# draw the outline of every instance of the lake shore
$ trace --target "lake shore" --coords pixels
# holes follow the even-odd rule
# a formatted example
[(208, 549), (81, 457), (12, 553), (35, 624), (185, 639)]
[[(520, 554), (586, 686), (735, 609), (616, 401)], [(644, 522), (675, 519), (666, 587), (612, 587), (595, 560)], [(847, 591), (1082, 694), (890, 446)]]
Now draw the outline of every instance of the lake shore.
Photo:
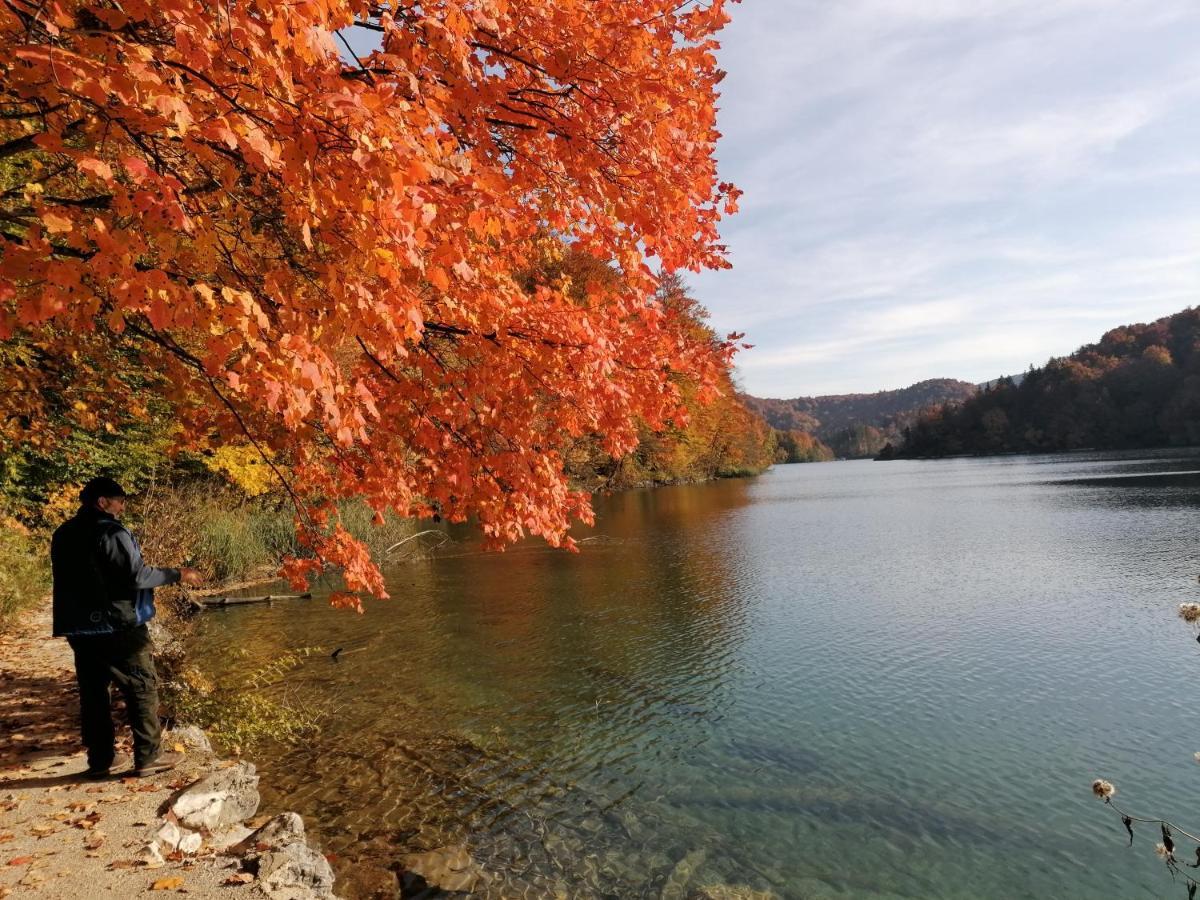
[[(237, 889), (254, 884), (266, 895), (296, 899), (332, 897), (332, 872), (324, 857), (307, 845), (301, 819), (291, 812), (272, 817), (258, 816), (258, 777), (249, 763), (219, 759), (199, 728), (182, 728), (165, 734), (167, 746), (184, 752), (184, 762), (174, 771), (143, 779), (116, 776), (99, 782), (80, 778), (87, 764), (77, 735), (78, 703), (71, 653), (65, 641), (51, 637), (47, 601), (26, 613), (0, 640), (0, 681), (4, 688), (0, 711), (0, 728), (11, 738), (0, 752), (0, 898), (25, 894), (46, 898), (122, 898), (149, 891), (178, 892), (201, 898), (235, 898)], [(118, 753), (129, 751), (127, 730), (118, 740)]]

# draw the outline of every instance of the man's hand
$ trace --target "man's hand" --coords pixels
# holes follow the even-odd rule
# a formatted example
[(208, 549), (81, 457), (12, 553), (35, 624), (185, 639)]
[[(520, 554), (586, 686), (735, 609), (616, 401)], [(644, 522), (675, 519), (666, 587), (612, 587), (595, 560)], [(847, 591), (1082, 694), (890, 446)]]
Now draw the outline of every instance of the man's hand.
[(201, 572), (197, 569), (189, 567), (184, 567), (180, 569), (180, 583), (189, 586), (197, 586), (203, 583), (204, 577)]

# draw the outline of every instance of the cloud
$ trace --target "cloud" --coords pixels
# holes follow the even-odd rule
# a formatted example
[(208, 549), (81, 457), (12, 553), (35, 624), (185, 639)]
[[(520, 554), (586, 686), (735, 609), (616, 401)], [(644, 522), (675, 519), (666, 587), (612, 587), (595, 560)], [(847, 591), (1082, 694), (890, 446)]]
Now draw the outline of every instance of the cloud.
[(781, 1), (737, 6), (721, 54), (728, 72), (721, 112), (723, 174), (746, 190), (742, 214), (725, 225), (734, 270), (697, 277), (693, 285), (720, 329), (745, 331), (756, 346), (740, 364), (749, 391), (772, 396), (889, 388), (925, 377), (991, 378), (1072, 350), (1118, 324), (1166, 315), (1200, 300), (1200, 222), (1192, 216), (1200, 198), (1194, 149), (1200, 139), (1200, 9), (1192, 1), (1133, 4), (1119, 0), (842, 0), (838, 3)]

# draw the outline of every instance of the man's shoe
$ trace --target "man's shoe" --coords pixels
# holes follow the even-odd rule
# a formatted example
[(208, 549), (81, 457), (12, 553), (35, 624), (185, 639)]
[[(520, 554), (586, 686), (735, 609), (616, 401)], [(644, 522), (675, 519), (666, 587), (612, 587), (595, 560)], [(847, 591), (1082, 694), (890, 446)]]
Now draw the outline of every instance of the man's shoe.
[(158, 774), (172, 770), (184, 759), (183, 754), (173, 751), (161, 751), (151, 759), (132, 770), (133, 777), (143, 777)]
[(117, 753), (108, 766), (103, 767), (91, 766), (80, 775), (86, 780), (103, 780), (114, 776), (114, 774), (125, 770), (133, 762), (127, 754)]

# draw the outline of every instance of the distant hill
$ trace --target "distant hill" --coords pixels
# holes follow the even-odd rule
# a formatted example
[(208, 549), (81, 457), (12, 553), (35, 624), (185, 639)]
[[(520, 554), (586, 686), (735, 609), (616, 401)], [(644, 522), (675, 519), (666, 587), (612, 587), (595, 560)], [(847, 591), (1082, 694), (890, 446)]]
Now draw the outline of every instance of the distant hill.
[(838, 457), (867, 457), (877, 454), (887, 442), (898, 442), (903, 428), (913, 423), (922, 411), (949, 403), (961, 403), (979, 390), (975, 385), (952, 379), (930, 379), (902, 389), (865, 394), (849, 394), (783, 399), (756, 398), (745, 394), (742, 398), (747, 407), (758, 413), (778, 432), (808, 434), (817, 439), (817, 448), (808, 439), (792, 440), (802, 447), (803, 460)]
[(1052, 359), (1042, 368), (1031, 368), (1019, 383), (1014, 379), (1001, 379), (958, 406), (929, 410), (909, 426), (894, 455), (908, 457), (1095, 449), (1143, 448), (1200, 444), (1200, 309), (1191, 308), (1151, 323), (1122, 326), (1106, 333), (1097, 343), (1084, 346), (1070, 356)]

